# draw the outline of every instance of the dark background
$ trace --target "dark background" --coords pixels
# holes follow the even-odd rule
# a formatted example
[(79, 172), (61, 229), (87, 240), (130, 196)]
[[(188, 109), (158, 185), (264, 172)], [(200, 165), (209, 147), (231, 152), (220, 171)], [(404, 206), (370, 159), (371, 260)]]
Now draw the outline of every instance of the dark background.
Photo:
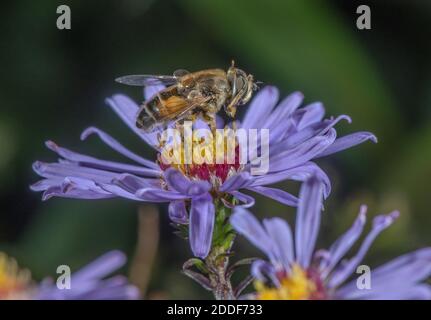
[[(120, 75), (138, 73), (169, 74), (182, 67), (192, 71), (212, 67), (227, 68), (233, 58), (239, 67), (254, 74), (257, 79), (278, 86), (283, 96), (295, 90), (303, 91), (307, 102), (319, 100), (325, 104), (328, 115), (349, 114), (353, 119), (351, 126), (343, 123), (338, 126), (340, 135), (357, 130), (370, 130), (379, 137), (378, 145), (369, 143), (319, 162), (333, 180), (334, 190), (327, 204), (319, 246), (327, 246), (352, 223), (361, 202), (370, 206), (369, 216), (399, 208), (403, 214), (396, 224), (378, 238), (366, 261), (370, 266), (417, 247), (431, 244), (429, 199), (431, 171), (431, 5), (430, 1), (251, 1), (207, 0), (149, 1), (127, 0), (118, 1), (16, 1), (2, 4), (0, 23), (1, 46), (0, 113), (0, 250), (16, 258), (21, 266), (29, 268), (36, 280), (55, 273), (57, 264), (70, 264), (73, 270), (112, 248), (123, 249), (132, 261), (136, 244), (138, 224), (137, 213), (139, 204), (122, 199), (98, 201), (54, 199), (42, 203), (39, 194), (31, 192), (28, 186), (39, 178), (30, 168), (34, 160), (56, 160), (55, 155), (44, 147), (44, 141), (49, 139), (74, 150), (107, 159), (122, 159), (94, 138), (82, 143), (78, 135), (89, 125), (99, 126), (136, 152), (152, 158), (152, 151), (130, 132), (104, 103), (106, 97), (119, 92), (127, 93), (137, 101), (142, 99), (141, 90), (117, 85), (112, 79)], [(160, 228), (160, 241), (151, 274), (131, 277), (149, 292), (148, 298), (201, 298), (209, 295), (177, 271), (189, 255), (188, 245), (172, 234), (165, 206), (160, 206), (160, 225), (153, 220), (151, 230)], [(282, 216), (293, 222), (294, 210), (259, 197), (253, 211), (261, 217), (271, 215)], [(69, 5), (72, 12), (72, 30), (56, 29), (56, 7), (61, 4)], [(371, 8), (372, 30), (356, 29), (356, 9), (359, 4), (368, 4)], [(234, 249), (242, 256), (256, 255), (256, 251), (241, 240)], [(157, 233), (147, 235), (143, 251), (150, 252), (156, 248)], [(288, 183), (281, 186), (295, 191), (298, 185)], [(142, 211), (154, 211), (153, 207), (145, 206)], [(153, 261), (151, 255), (142, 261)], [(122, 272), (130, 270), (130, 263)]]

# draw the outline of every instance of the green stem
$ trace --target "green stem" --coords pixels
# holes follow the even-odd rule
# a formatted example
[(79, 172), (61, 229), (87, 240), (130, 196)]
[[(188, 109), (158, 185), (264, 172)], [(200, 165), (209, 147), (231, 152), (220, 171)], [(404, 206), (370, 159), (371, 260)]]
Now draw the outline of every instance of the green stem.
[(229, 263), (229, 258), (231, 254), (231, 249), (235, 238), (235, 234), (229, 222), (229, 218), (231, 213), (230, 209), (225, 207), (223, 203), (217, 201), (215, 204), (216, 206), (216, 213), (212, 244), (211, 250), (208, 256), (205, 260), (205, 263), (209, 271), (209, 278), (214, 296), (218, 300), (230, 300), (235, 299), (232, 286), (230, 281), (230, 277), (227, 277), (227, 270)]
[(219, 246), (217, 247), (213, 247), (210, 253), (206, 259), (205, 258), (205, 263), (209, 270), (209, 278), (214, 296), (216, 300), (234, 300), (235, 298), (230, 280), (227, 277), (227, 270), (229, 263), (229, 257), (230, 249), (233, 243), (234, 237), (231, 238), (229, 248)]
[[(188, 276), (196, 281), (206, 289), (212, 291), (217, 300), (231, 300), (236, 299), (230, 280), (231, 272), (228, 273), (229, 261), (231, 254), (231, 249), (235, 239), (235, 233), (229, 221), (231, 209), (225, 207), (223, 204), (216, 200), (215, 205), (216, 211), (213, 235), (210, 252), (207, 257), (203, 260), (196, 258), (190, 259), (183, 264), (183, 272)], [(196, 268), (198, 272), (192, 270), (192, 267)], [(183, 230), (183, 233), (186, 234), (187, 230)]]

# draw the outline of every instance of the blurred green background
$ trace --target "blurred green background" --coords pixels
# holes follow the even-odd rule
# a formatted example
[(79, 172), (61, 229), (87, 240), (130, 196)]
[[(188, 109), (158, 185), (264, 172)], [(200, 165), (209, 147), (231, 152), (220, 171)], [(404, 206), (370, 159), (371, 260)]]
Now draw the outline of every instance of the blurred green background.
[[(112, 248), (123, 249), (133, 259), (138, 235), (138, 204), (126, 200), (78, 201), (55, 198), (43, 203), (39, 194), (30, 192), (28, 185), (39, 179), (30, 167), (34, 160), (55, 160), (56, 156), (44, 147), (43, 141), (51, 139), (74, 150), (108, 159), (121, 159), (95, 138), (81, 143), (78, 136), (85, 127), (94, 125), (106, 130), (129, 148), (150, 158), (154, 156), (149, 148), (130, 132), (104, 103), (104, 98), (118, 92), (127, 93), (139, 102), (142, 95), (140, 89), (121, 86), (112, 81), (116, 76), (135, 73), (170, 74), (176, 69), (183, 68), (191, 71), (212, 67), (227, 68), (232, 58), (242, 68), (266, 83), (278, 86), (283, 96), (295, 90), (303, 91), (307, 102), (319, 100), (325, 104), (328, 115), (348, 114), (354, 119), (351, 125), (343, 123), (338, 126), (340, 135), (357, 130), (370, 130), (379, 137), (379, 144), (368, 143), (319, 162), (332, 178), (334, 190), (327, 204), (318, 246), (325, 247), (351, 224), (362, 202), (370, 206), (369, 216), (399, 208), (402, 215), (395, 225), (379, 237), (365, 261), (372, 266), (411, 249), (431, 244), (431, 213), (429, 209), (431, 168), (431, 2), (423, 0), (395, 1), (316, 1), (187, 0), (169, 1), (154, 0), (94, 1), (29, 1), (4, 2), (1, 13), (0, 30), (2, 43), (0, 89), (0, 249), (17, 258), (20, 265), (29, 268), (37, 281), (47, 275), (55, 275), (56, 266), (67, 263), (75, 269)], [(165, 206), (160, 206), (160, 239), (148, 287), (148, 298), (202, 298), (210, 296), (178, 271), (190, 253), (187, 245), (172, 234)], [(261, 217), (271, 215), (282, 216), (293, 222), (294, 210), (260, 197), (253, 211)], [(56, 29), (56, 7), (62, 4), (70, 5), (72, 13), (72, 30)], [(371, 6), (372, 30), (358, 30), (356, 9), (361, 3)], [(235, 247), (241, 258), (258, 253), (241, 239)], [(155, 235), (148, 238), (150, 251), (157, 246)], [(288, 182), (281, 187), (297, 191), (297, 185)]]

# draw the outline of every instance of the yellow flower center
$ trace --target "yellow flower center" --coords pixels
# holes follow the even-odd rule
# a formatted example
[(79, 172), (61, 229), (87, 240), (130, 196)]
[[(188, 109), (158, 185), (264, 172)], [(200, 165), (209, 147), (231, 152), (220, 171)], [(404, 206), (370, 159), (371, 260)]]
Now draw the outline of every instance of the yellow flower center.
[(196, 179), (211, 182), (215, 191), (229, 177), (233, 174), (242, 169), (240, 162), (240, 158), (238, 141), (235, 135), (236, 130), (228, 129), (218, 129), (214, 131), (188, 131), (182, 127), (177, 127), (177, 129), (171, 131), (167, 130), (159, 139), (159, 151), (158, 161), (162, 171), (172, 167), (178, 170), (191, 179)]
[(280, 283), (278, 287), (268, 287), (261, 281), (255, 281), (254, 285), (257, 292), (257, 299), (262, 300), (308, 300), (318, 298), (323, 298), (323, 294), (319, 294), (319, 285), (315, 279), (310, 278), (309, 274), (298, 265), (294, 265), (288, 276), (284, 276), (279, 279)]
[(29, 271), (25, 270), (19, 269), (17, 262), (4, 254), (0, 252), (0, 300), (9, 299), (25, 299), (28, 295), (30, 291), (31, 287), (31, 276)]

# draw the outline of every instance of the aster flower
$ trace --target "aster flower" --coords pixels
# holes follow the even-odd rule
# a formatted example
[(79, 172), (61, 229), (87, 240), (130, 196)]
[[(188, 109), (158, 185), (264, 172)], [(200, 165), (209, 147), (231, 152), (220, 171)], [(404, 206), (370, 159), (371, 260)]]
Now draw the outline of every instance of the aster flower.
[(28, 288), (31, 281), (31, 276), (29, 270), (20, 270), (17, 265), (16, 261), (10, 258), (3, 253), (0, 252), (0, 300), (11, 299), (23, 299), (29, 297), (29, 292)]
[(14, 259), (8, 257), (4, 254), (0, 254), (0, 300), (6, 299), (19, 300), (115, 300), (136, 299), (140, 296), (137, 288), (127, 282), (126, 278), (122, 276), (117, 276), (105, 279), (104, 278), (124, 265), (126, 259), (123, 253), (116, 251), (110, 251), (71, 275), (71, 285), (70, 289), (60, 289), (54, 284), (52, 279), (45, 279), (39, 285), (33, 282), (29, 271), (25, 269), (20, 269)]
[(252, 273), (255, 278), (256, 293), (252, 294), (250, 298), (265, 299), (425, 299), (431, 299), (431, 286), (422, 282), (431, 275), (431, 248), (425, 248), (401, 256), (371, 271), (370, 288), (358, 289), (357, 279), (349, 280), (363, 259), (372, 243), (379, 233), (391, 225), (398, 216), (398, 212), (377, 216), (373, 219), (372, 228), (361, 244), (357, 253), (352, 258), (341, 261), (359, 238), (366, 221), (366, 207), (362, 206), (359, 215), (350, 229), (345, 233), (327, 250), (314, 251), (320, 225), (322, 205), (322, 184), (317, 178), (313, 177), (304, 183), (301, 189), (294, 235), (286, 222), (279, 218), (265, 219), (262, 224), (249, 212), (243, 208), (236, 208), (231, 218), (231, 223), (235, 229), (269, 257), (269, 261), (257, 260), (252, 264)]
[[(135, 127), (136, 116), (139, 106), (125, 95), (116, 95), (106, 100), (109, 105), (129, 127), (133, 131), (145, 142), (154, 148), (158, 155), (158, 161), (150, 161), (127, 149), (112, 137), (100, 129), (92, 127), (86, 129), (81, 136), (82, 141), (92, 134), (97, 136), (106, 144), (136, 164), (129, 164), (99, 159), (63, 148), (51, 141), (46, 142), (46, 146), (61, 157), (58, 162), (48, 163), (37, 161), (32, 168), (44, 179), (30, 186), (33, 191), (43, 191), (43, 200), (54, 196), (84, 199), (97, 199), (121, 197), (138, 201), (161, 202), (169, 202), (169, 217), (177, 224), (188, 224), (190, 245), (195, 256), (205, 258), (208, 254), (211, 246), (217, 203), (229, 206), (240, 205), (247, 207), (254, 205), (254, 198), (242, 191), (247, 190), (263, 195), (287, 205), (293, 206), (297, 205), (298, 198), (285, 191), (267, 186), (287, 179), (301, 181), (309, 177), (311, 172), (317, 172), (325, 183), (324, 194), (328, 195), (330, 191), (330, 183), (325, 173), (311, 160), (338, 152), (368, 140), (376, 141), (375, 137), (367, 132), (358, 132), (337, 139), (334, 125), (342, 119), (351, 120), (346, 116), (328, 119), (323, 119), (325, 112), (322, 103), (313, 103), (298, 110), (303, 98), (302, 93), (293, 93), (278, 104), (278, 90), (273, 87), (266, 87), (261, 90), (252, 101), (242, 122), (236, 124), (238, 128), (251, 129), (269, 128), (269, 171), (262, 175), (252, 175), (251, 170), (254, 159), (249, 159), (249, 163), (241, 165), (238, 161), (213, 164), (162, 165), (164, 141), (160, 141), (160, 130), (148, 133), (142, 131)], [(145, 87), (145, 98), (150, 98), (164, 87), (161, 86)], [(218, 120), (218, 127), (223, 127), (222, 122)]]

